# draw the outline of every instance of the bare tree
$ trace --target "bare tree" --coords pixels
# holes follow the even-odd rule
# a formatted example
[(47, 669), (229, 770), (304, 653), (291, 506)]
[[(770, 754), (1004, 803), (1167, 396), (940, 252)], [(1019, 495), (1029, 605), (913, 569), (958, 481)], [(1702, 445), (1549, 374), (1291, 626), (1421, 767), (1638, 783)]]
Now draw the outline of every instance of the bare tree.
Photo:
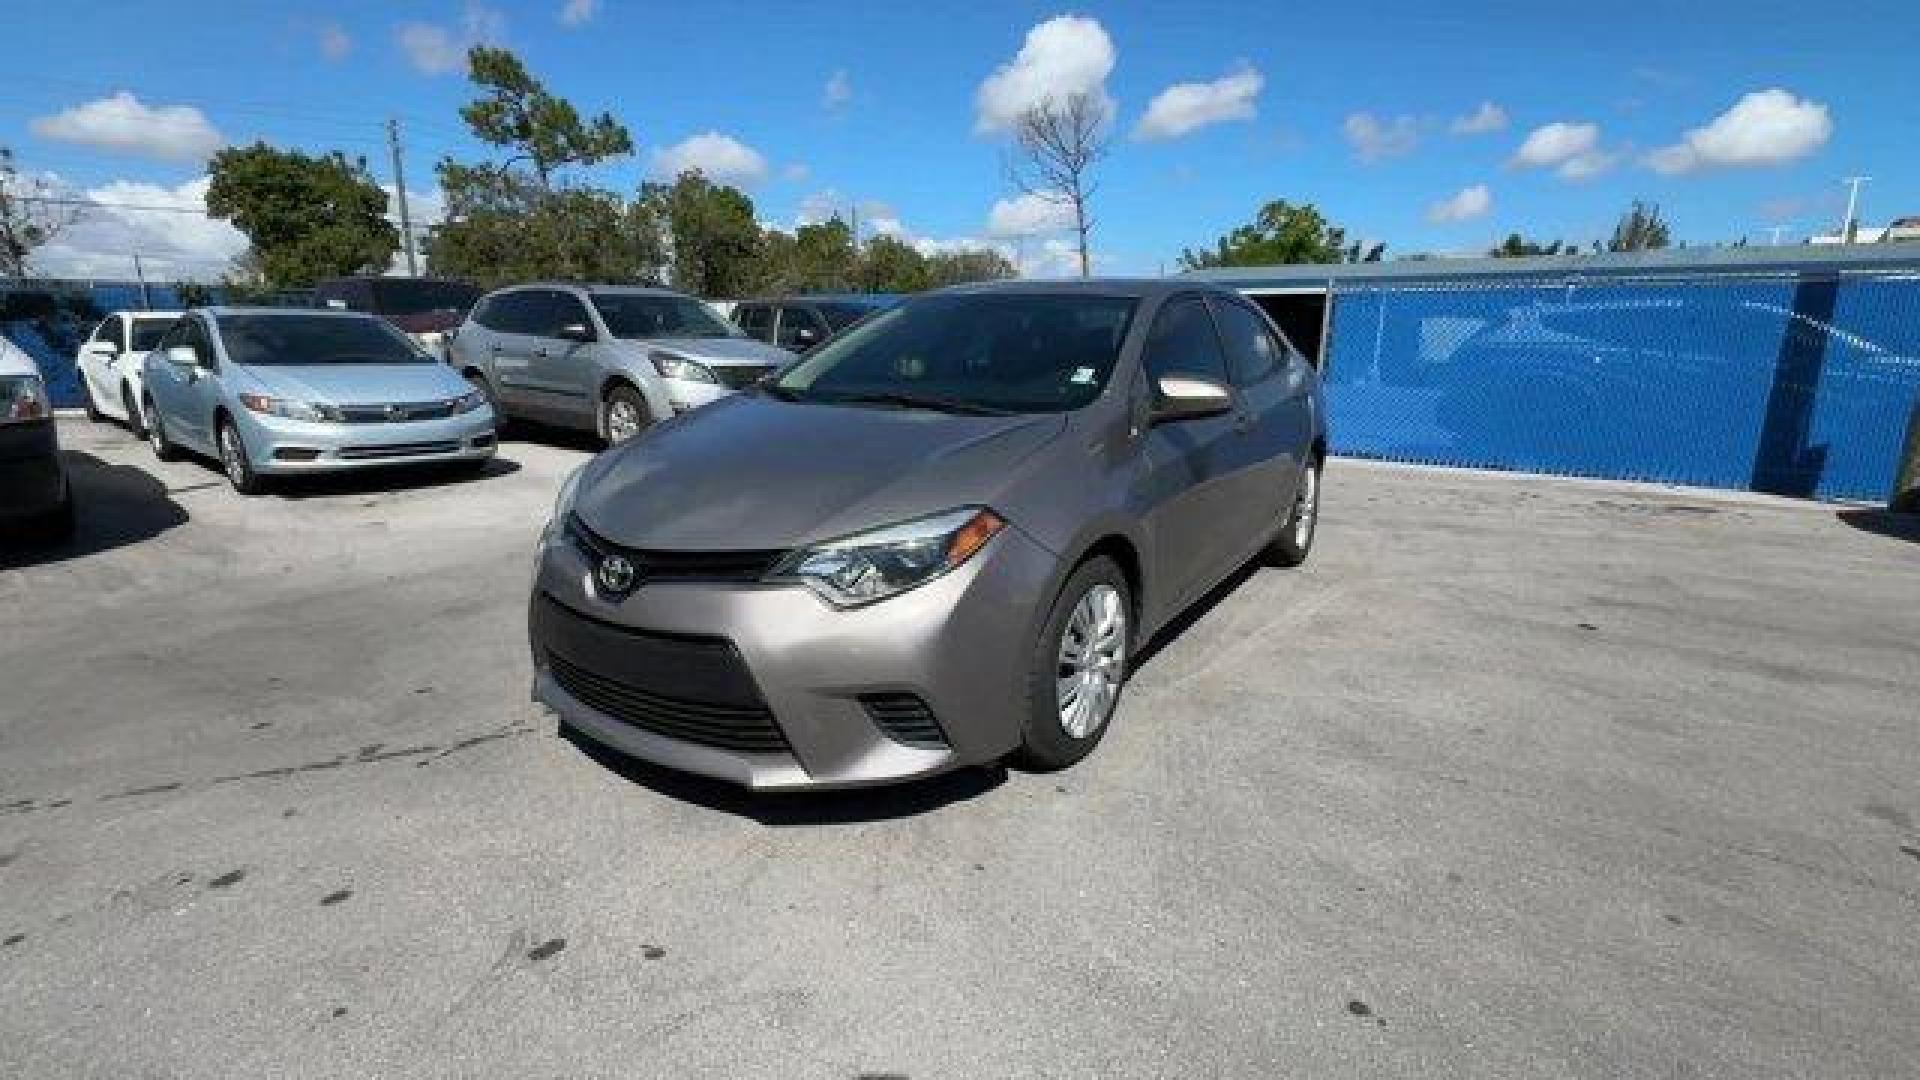
[(1008, 179), (1019, 191), (1070, 209), (1077, 237), (1081, 276), (1089, 276), (1091, 271), (1088, 236), (1093, 225), (1088, 204), (1097, 187), (1089, 178), (1090, 169), (1104, 157), (1109, 147), (1104, 103), (1085, 93), (1075, 93), (1061, 103), (1050, 96), (1023, 112), (1015, 125), (1016, 157), (1008, 161)]
[(38, 178), (22, 177), (16, 169), (11, 149), (0, 147), (0, 276), (20, 278), (27, 276), (29, 255), (33, 250), (50, 242), (78, 218), (79, 208), (55, 200), (50, 185)]

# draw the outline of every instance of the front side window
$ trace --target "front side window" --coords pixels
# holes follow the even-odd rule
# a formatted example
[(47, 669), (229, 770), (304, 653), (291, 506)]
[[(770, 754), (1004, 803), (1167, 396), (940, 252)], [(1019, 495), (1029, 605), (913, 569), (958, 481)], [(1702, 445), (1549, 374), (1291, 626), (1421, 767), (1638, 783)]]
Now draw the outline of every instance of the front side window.
[(777, 345), (782, 348), (798, 351), (810, 348), (826, 337), (824, 323), (810, 310), (804, 307), (784, 306), (780, 310)]
[(817, 309), (824, 318), (831, 332), (838, 333), (875, 311), (880, 310), (879, 306), (867, 306), (855, 304), (820, 304)]
[(1073, 410), (1093, 402), (1111, 377), (1137, 303), (1133, 297), (1080, 294), (977, 294), (929, 295), (915, 298), (868, 320), (810, 354), (770, 386), (770, 392), (785, 398), (847, 404), (907, 407), (917, 404), (963, 410), (1035, 413)]
[(111, 344), (116, 351), (125, 351), (126, 341), (121, 316), (115, 315), (104, 319), (97, 328), (92, 340)]
[(755, 304), (738, 309), (736, 320), (741, 329), (749, 336), (767, 343), (772, 341), (772, 308)]
[(286, 311), (236, 313), (220, 316), (219, 325), (229, 359), (243, 366), (299, 366), (397, 364), (429, 364), (438, 362), (416, 350), (409, 341), (385, 322), (375, 318)]
[(131, 345), (135, 352), (149, 352), (156, 347), (161, 338), (176, 320), (167, 318), (143, 318), (135, 317), (132, 322)]
[(580, 300), (573, 294), (555, 291), (547, 294), (545, 325), (542, 332), (543, 336), (558, 337), (562, 329), (569, 325), (581, 325), (591, 328), (593, 324)]
[(1147, 342), (1144, 363), (1148, 376), (1155, 380), (1171, 376), (1195, 377), (1225, 384), (1229, 381), (1228, 369), (1219, 338), (1205, 303), (1196, 295), (1175, 298), (1165, 305), (1157, 315)]
[(617, 338), (640, 339), (679, 337), (709, 338), (736, 337), (739, 333), (699, 300), (683, 296), (636, 293), (593, 293), (590, 300), (610, 333)]

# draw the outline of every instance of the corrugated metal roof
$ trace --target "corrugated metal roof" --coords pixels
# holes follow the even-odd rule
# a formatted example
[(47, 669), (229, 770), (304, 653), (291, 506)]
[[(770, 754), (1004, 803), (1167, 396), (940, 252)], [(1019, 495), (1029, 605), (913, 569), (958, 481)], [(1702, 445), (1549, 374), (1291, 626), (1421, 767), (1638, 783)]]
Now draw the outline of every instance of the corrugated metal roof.
[(1674, 249), (1656, 251), (1565, 255), (1508, 259), (1485, 258), (1405, 260), (1374, 263), (1309, 264), (1218, 268), (1190, 272), (1186, 275), (1242, 289), (1275, 288), (1325, 288), (1330, 282), (1349, 287), (1379, 284), (1443, 283), (1468, 280), (1596, 278), (1702, 278), (1740, 276), (1782, 276), (1808, 274), (1920, 274), (1920, 242), (1822, 246), (1811, 245)]

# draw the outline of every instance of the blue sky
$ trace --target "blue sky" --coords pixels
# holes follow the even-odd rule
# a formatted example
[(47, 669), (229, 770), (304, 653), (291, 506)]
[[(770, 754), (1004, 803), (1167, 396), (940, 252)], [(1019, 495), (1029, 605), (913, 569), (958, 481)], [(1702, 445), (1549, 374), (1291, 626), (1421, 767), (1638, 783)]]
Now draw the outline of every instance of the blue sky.
[[(550, 87), (588, 110), (610, 109), (632, 129), (641, 152), (581, 178), (626, 190), (673, 161), (701, 161), (748, 188), (764, 221), (786, 226), (829, 205), (863, 205), (865, 223), (930, 245), (975, 240), (1005, 245), (1038, 273), (1059, 270), (1063, 240), (1032, 207), (1010, 202), (994, 119), (1037, 93), (1081, 89), (1112, 100), (1115, 143), (1099, 174), (1095, 252), (1103, 270), (1150, 273), (1243, 220), (1268, 198), (1312, 201), (1356, 235), (1388, 241), (1390, 252), (1481, 250), (1510, 230), (1585, 240), (1602, 235), (1631, 198), (1660, 202), (1681, 239), (1699, 243), (1830, 230), (1842, 213), (1842, 176), (1865, 172), (1864, 221), (1920, 212), (1920, 10), (1909, 0), (1865, 0), (1829, 11), (1768, 0), (1695, 0), (1691, 3), (1424, 2), (969, 5), (672, 3), (572, 0), (278, 6), (175, 2), (158, 17), (152, 4), (89, 3), (56, 16), (9, 18), (9, 71), (0, 100), (0, 138), (27, 171), (96, 201), (193, 207), (208, 148), (254, 140), (365, 155), (381, 180), (390, 180), (381, 125), (397, 114), (408, 137), (408, 187), (428, 210), (438, 156), (482, 157), (455, 114), (471, 91), (454, 59), (471, 39), (511, 46)], [(92, 210), (42, 262), (47, 269), (116, 274), (131, 248), (185, 272), (216, 273), (235, 241), (223, 228), (185, 213)], [(74, 11), (98, 34), (77, 34)]]

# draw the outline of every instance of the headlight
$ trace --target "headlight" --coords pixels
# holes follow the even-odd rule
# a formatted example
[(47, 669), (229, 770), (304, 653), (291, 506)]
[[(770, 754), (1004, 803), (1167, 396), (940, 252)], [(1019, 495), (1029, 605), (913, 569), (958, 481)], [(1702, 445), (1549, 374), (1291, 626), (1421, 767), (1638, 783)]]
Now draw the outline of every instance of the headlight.
[(0, 377), (0, 424), (22, 423), (39, 419), (49, 415), (48, 397), (43, 380), (38, 374)]
[(570, 515), (578, 492), (582, 474), (585, 468), (584, 463), (570, 472), (559, 489), (546, 531), (550, 539)]
[(478, 391), (472, 391), (451, 401), (450, 405), (454, 414), (464, 414), (478, 409), (486, 400), (484, 394)]
[(241, 403), (252, 412), (306, 422), (339, 422), (343, 418), (339, 409), (331, 405), (280, 399), (263, 395), (242, 393), (238, 397)]
[(1005, 526), (1005, 522), (989, 509), (969, 506), (838, 539), (789, 553), (770, 571), (769, 580), (801, 581), (838, 607), (856, 607), (893, 596), (931, 580), (965, 563)]
[(699, 382), (713, 383), (717, 381), (712, 371), (700, 363), (681, 357), (659, 352), (650, 353), (651, 360), (659, 374), (665, 378)]

